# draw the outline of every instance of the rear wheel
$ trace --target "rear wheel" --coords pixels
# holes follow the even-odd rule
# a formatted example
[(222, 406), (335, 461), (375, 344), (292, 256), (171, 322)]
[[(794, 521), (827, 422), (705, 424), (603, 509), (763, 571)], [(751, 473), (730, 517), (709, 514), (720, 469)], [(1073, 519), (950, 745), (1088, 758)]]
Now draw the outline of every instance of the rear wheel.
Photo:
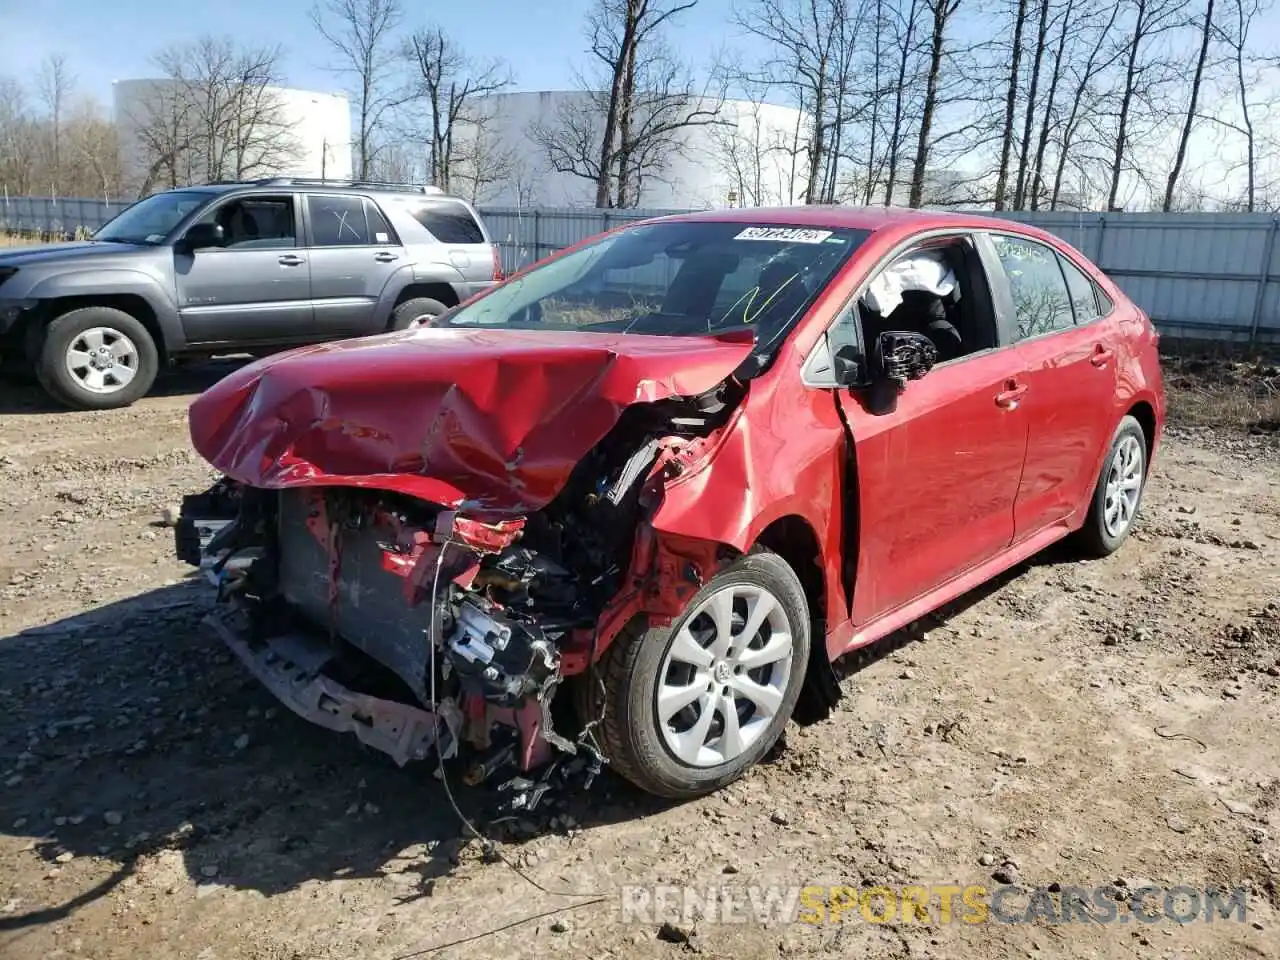
[(630, 626), (617, 637), (600, 664), (604, 689), (586, 697), (590, 719), (602, 715), (603, 751), (618, 772), (646, 791), (666, 798), (687, 799), (710, 793), (737, 779), (775, 745), (794, 709), (803, 682), (810, 646), (808, 607), (800, 582), (789, 566), (777, 555), (760, 551), (743, 557), (710, 581), (691, 601), (685, 614), (670, 627)]
[(1086, 520), (1076, 539), (1084, 552), (1097, 558), (1114, 553), (1127, 538), (1138, 515), (1146, 481), (1146, 437), (1141, 425), (1133, 416), (1125, 416), (1117, 428), (1097, 482)]
[(156, 378), (159, 363), (157, 347), (149, 332), (136, 318), (120, 310), (106, 307), (86, 307), (68, 312), (52, 320), (46, 329), (36, 365), (36, 372), (42, 386), (55, 399), (68, 406), (81, 409), (112, 409), (130, 405), (146, 393)]
[(448, 311), (449, 307), (440, 301), (432, 298), (421, 297), (408, 300), (396, 307), (393, 312), (390, 330), (405, 330), (429, 325), (436, 318)]

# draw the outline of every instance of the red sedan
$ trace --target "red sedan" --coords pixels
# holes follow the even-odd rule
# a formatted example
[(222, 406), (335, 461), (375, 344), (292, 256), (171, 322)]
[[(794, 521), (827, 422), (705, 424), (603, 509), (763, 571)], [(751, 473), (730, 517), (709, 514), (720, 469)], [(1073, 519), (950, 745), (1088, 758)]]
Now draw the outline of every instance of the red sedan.
[(1165, 416), (1155, 332), (1148, 318), (1080, 252), (1036, 229), (1001, 220), (921, 212), (811, 207), (720, 211), (647, 221), (606, 234), (540, 263), (444, 316), (431, 328), (304, 348), (242, 368), (191, 406), (191, 434), (197, 450), (226, 476), (214, 489), (187, 499), (178, 529), (178, 553), (217, 580), (224, 605), (212, 623), (254, 673), (296, 713), (383, 750), (400, 761), (468, 755), (470, 783), (508, 767), (519, 784), (568, 761), (593, 770), (605, 762), (644, 789), (670, 797), (696, 797), (730, 782), (769, 751), (791, 716), (820, 717), (839, 695), (830, 661), (899, 628), (1068, 535), (1093, 556), (1117, 550), (1133, 526)]

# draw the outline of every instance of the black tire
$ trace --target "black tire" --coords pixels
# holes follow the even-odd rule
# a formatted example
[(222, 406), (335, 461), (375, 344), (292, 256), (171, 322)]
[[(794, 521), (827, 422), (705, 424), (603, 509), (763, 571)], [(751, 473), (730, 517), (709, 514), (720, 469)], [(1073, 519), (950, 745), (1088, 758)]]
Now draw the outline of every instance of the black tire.
[(445, 304), (433, 298), (420, 297), (408, 300), (396, 307), (393, 312), (389, 329), (395, 331), (408, 329), (422, 318), (434, 318), (442, 315), (450, 308)]
[[(1133, 416), (1125, 416), (1116, 429), (1098, 477), (1083, 526), (1076, 534), (1075, 543), (1082, 554), (1096, 558), (1104, 557), (1116, 551), (1128, 537), (1139, 515), (1147, 476), (1147, 439), (1140, 423)], [(1107, 521), (1108, 501), (1108, 484), (1114, 471), (1118, 471), (1117, 454), (1123, 444), (1131, 451), (1136, 440), (1136, 454), (1140, 459), (1138, 466), (1139, 485), (1136, 492), (1137, 496), (1127, 522), (1120, 530), (1109, 528)]]
[[(681, 801), (709, 794), (736, 780), (775, 746), (793, 712), (802, 687), (810, 649), (810, 619), (805, 595), (795, 572), (777, 555), (762, 551), (741, 557), (702, 588), (690, 601), (686, 614), (669, 626), (646, 628), (642, 617), (622, 630), (596, 668), (597, 690), (583, 690), (581, 701), (585, 721), (600, 717), (601, 746), (611, 766), (621, 775), (650, 794)], [(696, 766), (678, 759), (666, 742), (660, 724), (657, 702), (658, 686), (665, 658), (680, 630), (705, 600), (729, 586), (745, 585), (766, 590), (775, 599), (786, 620), (792, 640), (790, 669), (779, 707), (758, 737), (736, 757), (717, 765)]]
[[(41, 385), (54, 399), (71, 408), (89, 410), (115, 409), (129, 406), (148, 392), (155, 380), (159, 367), (158, 350), (152, 336), (141, 322), (126, 312), (108, 307), (85, 307), (62, 314), (48, 324), (36, 364), (36, 373)], [(101, 392), (94, 391), (72, 373), (67, 364), (68, 353), (81, 335), (101, 327), (115, 335), (110, 342), (122, 338), (134, 348), (129, 365), (135, 368), (132, 377), (122, 385), (118, 385), (120, 377), (108, 376)]]

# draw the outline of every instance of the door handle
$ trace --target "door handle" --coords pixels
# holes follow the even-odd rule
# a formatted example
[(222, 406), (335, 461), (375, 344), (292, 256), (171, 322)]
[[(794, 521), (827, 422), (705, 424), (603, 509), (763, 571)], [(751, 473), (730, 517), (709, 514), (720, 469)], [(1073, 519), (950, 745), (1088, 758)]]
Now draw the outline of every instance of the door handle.
[(1113, 351), (1100, 344), (1096, 345), (1090, 361), (1096, 367), (1103, 367), (1113, 358)]
[(995, 397), (995, 401), (998, 406), (1008, 409), (1016, 408), (1018, 402), (1027, 391), (1027, 386), (1011, 380), (1005, 384), (1005, 389)]
[(283, 255), (278, 258), (278, 263), (285, 266), (296, 266), (301, 265), (305, 262), (303, 258), (295, 255)]
[(387, 263), (392, 262), (398, 259), (398, 255), (384, 251), (376, 253), (374, 258), (379, 262)]

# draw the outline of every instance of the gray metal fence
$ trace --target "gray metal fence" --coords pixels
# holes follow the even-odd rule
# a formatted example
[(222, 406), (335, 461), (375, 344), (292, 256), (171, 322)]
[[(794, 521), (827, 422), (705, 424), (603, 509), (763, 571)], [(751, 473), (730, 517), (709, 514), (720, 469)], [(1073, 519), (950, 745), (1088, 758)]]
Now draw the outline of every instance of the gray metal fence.
[[(1267, 214), (1210, 214), (1018, 212), (1006, 215), (1011, 219), (1033, 224), (1071, 243), (1105, 270), (1169, 335), (1239, 342), (1280, 343), (1280, 218)], [(678, 211), (481, 207), (486, 224), (501, 248), (504, 270), (515, 270), (594, 234), (626, 222)], [(0, 198), (0, 231), (72, 236), (79, 229), (95, 229), (128, 204), (93, 199)]]

